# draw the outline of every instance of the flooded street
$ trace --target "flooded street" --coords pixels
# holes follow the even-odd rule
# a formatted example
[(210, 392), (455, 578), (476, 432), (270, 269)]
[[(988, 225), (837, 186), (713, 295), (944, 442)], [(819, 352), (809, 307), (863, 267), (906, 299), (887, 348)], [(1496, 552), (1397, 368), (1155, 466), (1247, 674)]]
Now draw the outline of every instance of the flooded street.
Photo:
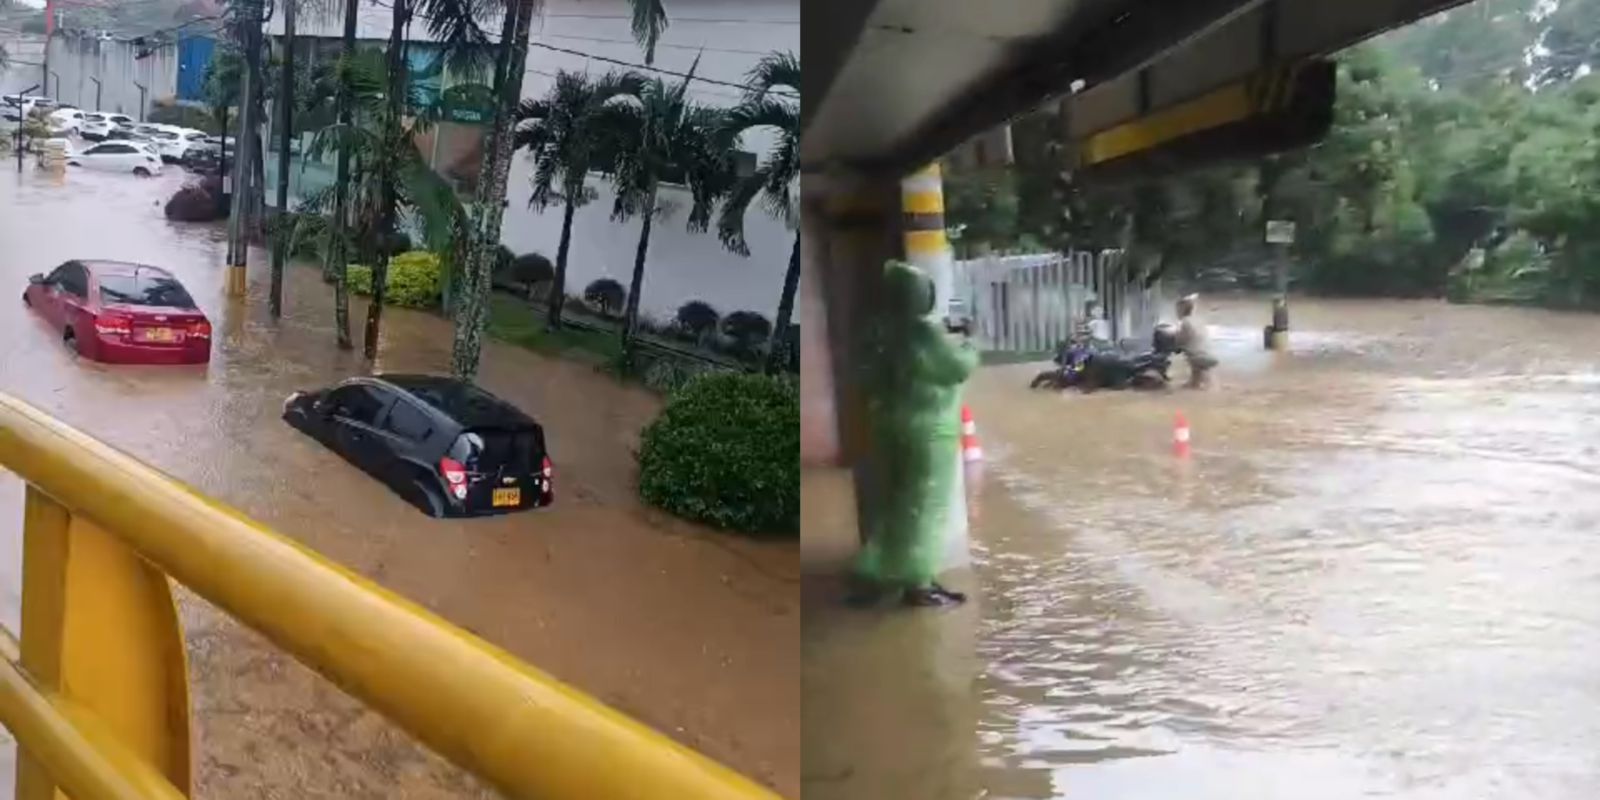
[[(1260, 349), (1265, 300), (1205, 300), (1222, 361), (1220, 390), (1209, 393), (1058, 395), (1024, 389), (1039, 364), (984, 369), (969, 389), (988, 459), (976, 496), (973, 534), (982, 607), (969, 624), (950, 616), (942, 635), (977, 640), (976, 772), (988, 798), (1378, 798), (1592, 797), (1600, 779), (1600, 671), (1600, 509), (1598, 316), (1433, 303), (1300, 301), (1293, 305), (1292, 355), (1278, 358)], [(1181, 409), (1193, 425), (1193, 458), (1181, 463), (1172, 454), (1173, 415)]]
[[(477, 520), (431, 520), (278, 418), (285, 395), (367, 371), (359, 356), (333, 347), (332, 294), (312, 268), (290, 268), (282, 322), (267, 318), (265, 252), (252, 247), (249, 298), (241, 303), (223, 297), (225, 243), (220, 227), (168, 224), (160, 205), (183, 180), (177, 169), (147, 182), (119, 175), (74, 172), (63, 185), (30, 170), (0, 175), (0, 303), (0, 388), (274, 527), (702, 752), (795, 797), (799, 791), (799, 663), (798, 556), (794, 542), (760, 542), (719, 534), (665, 517), (639, 505), (632, 480), (638, 432), (659, 410), (659, 400), (643, 390), (621, 386), (592, 367), (494, 343), (487, 344), (479, 382), (542, 422), (555, 464), (556, 504), (548, 510)], [(193, 675), (197, 796), (223, 798), (447, 798), (489, 795), (261, 639), (189, 595), (179, 594)], [(217, 329), (210, 368), (106, 367), (76, 360), (18, 300), (29, 275), (75, 257), (144, 261), (169, 268), (185, 283)], [(418, 312), (387, 310), (377, 372), (447, 372), (451, 331), (447, 321)], [(0, 612), (15, 631), (19, 588), (21, 484), (0, 470)], [(352, 300), (357, 339), (365, 304)]]

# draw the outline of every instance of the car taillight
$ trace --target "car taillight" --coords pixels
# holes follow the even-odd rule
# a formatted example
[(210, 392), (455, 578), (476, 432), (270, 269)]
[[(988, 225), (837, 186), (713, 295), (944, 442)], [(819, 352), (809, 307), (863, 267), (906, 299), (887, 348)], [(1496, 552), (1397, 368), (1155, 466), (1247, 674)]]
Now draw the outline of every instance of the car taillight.
[(440, 460), (439, 467), (440, 474), (450, 486), (451, 493), (459, 500), (464, 500), (468, 494), (467, 473), (464, 465), (453, 459), (446, 457)]
[(542, 463), (542, 473), (544, 478), (548, 481), (553, 478), (553, 465), (551, 460), (548, 456), (544, 456)]
[(113, 335), (127, 336), (131, 333), (132, 319), (125, 316), (113, 314), (102, 314), (95, 319), (95, 331), (102, 336)]
[(205, 319), (190, 322), (188, 330), (188, 334), (191, 338), (206, 339), (210, 338), (212, 331), (210, 323)]

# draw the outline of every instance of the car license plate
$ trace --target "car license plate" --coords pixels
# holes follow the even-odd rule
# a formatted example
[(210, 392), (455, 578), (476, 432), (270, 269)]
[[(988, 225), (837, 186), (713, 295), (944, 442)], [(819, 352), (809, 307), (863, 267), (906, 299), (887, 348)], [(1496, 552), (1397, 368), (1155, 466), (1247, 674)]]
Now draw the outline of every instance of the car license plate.
[(177, 341), (177, 332), (171, 328), (159, 327), (141, 329), (142, 333), (141, 339), (148, 342), (169, 343)]
[(520, 487), (514, 487), (510, 488), (497, 488), (493, 490), (492, 500), (493, 507), (516, 506), (520, 505), (521, 499), (521, 492)]

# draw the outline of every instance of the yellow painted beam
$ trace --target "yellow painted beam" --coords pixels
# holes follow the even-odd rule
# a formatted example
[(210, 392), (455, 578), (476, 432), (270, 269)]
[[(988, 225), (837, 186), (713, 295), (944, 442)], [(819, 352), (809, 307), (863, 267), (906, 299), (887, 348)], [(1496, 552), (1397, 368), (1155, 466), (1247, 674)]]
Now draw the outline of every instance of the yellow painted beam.
[[(21, 663), (35, 683), (91, 711), (124, 746), (187, 796), (191, 787), (190, 723), (186, 655), (167, 579), (124, 544), (82, 517), (73, 517), (63, 505), (29, 485), (25, 496)], [(54, 783), (34, 759), (18, 762), (17, 800), (48, 800), (55, 797)]]
[(0, 465), (119, 538), (156, 567), (254, 629), (446, 757), (512, 797), (545, 800), (769, 800), (775, 794), (443, 620), (428, 611), (16, 399), (0, 393)]
[[(0, 721), (19, 743), (19, 768), (26, 762), (55, 777), (62, 790), (74, 800), (183, 800), (184, 796), (140, 755), (130, 751), (93, 713), (58, 694), (41, 690), (20, 668), (20, 645), (7, 633), (0, 633)], [(53, 785), (46, 785), (50, 796), (57, 796)]]
[(1231, 85), (1132, 122), (1117, 126), (1089, 137), (1081, 150), (1084, 166), (1097, 164), (1156, 147), (1176, 139), (1246, 118), (1255, 111), (1255, 103), (1247, 86), (1241, 83)]
[(1154, 148), (1181, 138), (1245, 119), (1254, 115), (1287, 107), (1293, 98), (1297, 78), (1303, 65), (1293, 64), (1262, 69), (1245, 80), (1230, 84), (1190, 100), (1089, 136), (1082, 147), (1083, 166), (1089, 166)]

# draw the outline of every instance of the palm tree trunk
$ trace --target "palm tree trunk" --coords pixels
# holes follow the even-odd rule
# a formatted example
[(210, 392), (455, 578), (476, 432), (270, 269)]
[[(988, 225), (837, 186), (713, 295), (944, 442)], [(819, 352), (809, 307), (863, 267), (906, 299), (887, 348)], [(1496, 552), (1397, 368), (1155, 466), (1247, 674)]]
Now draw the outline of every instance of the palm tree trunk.
[(278, 156), (276, 199), (277, 224), (275, 228), (270, 276), (269, 315), (274, 319), (281, 318), (284, 271), (290, 237), (288, 197), (290, 171), (294, 83), (294, 65), (296, 0), (286, 0), (284, 7), (284, 32), (280, 87), (277, 104), (280, 138)]
[(488, 308), (492, 272), (500, 240), (513, 143), (512, 129), (516, 122), (515, 110), (520, 100), (527, 55), (530, 24), (538, 0), (517, 0), (508, 4), (500, 41), (511, 45), (502, 49), (496, 70), (496, 105), (472, 213), (472, 247), (465, 277), (465, 291), (457, 314), (452, 352), (452, 373), (457, 379), (474, 380), (480, 363), (483, 337), (488, 327)]
[[(390, 240), (397, 222), (397, 176), (393, 159), (380, 158), (382, 204), (378, 234), (380, 244), (372, 268), (372, 296), (368, 308), (364, 336), (364, 356), (370, 360), (376, 358), (382, 311), (385, 303)], [(386, 117), (384, 121), (384, 139), (386, 148), (394, 146), (403, 139), (402, 118), (406, 93), (405, 31), (409, 21), (409, 0), (394, 0), (387, 57), (388, 77)]]
[(797, 232), (795, 239), (788, 268), (785, 277), (779, 305), (776, 313), (773, 332), (766, 369), (768, 373), (775, 374), (783, 370), (790, 359), (788, 334), (791, 324), (794, 302), (800, 273), (801, 239)]
[(656, 192), (653, 186), (648, 195), (643, 214), (642, 226), (627, 298), (622, 335), (622, 344), (625, 350), (629, 347), (637, 331), (642, 285), (656, 203)]
[[(340, 350), (353, 349), (349, 327), (349, 303), (347, 277), (350, 238), (349, 224), (351, 153), (352, 137), (347, 137), (337, 156), (335, 193), (334, 232), (331, 249), (332, 253), (331, 277), (334, 287), (337, 345)], [(345, 0), (342, 59), (347, 63), (354, 58), (358, 9), (358, 0)], [(353, 101), (348, 81), (341, 75), (338, 90), (338, 121), (348, 131), (353, 122)]]
[(548, 296), (548, 328), (553, 331), (561, 328), (561, 316), (566, 294), (565, 289), (572, 228), (574, 219), (576, 206), (572, 199), (575, 195), (568, 193), (563, 212), (563, 220), (552, 284)]

